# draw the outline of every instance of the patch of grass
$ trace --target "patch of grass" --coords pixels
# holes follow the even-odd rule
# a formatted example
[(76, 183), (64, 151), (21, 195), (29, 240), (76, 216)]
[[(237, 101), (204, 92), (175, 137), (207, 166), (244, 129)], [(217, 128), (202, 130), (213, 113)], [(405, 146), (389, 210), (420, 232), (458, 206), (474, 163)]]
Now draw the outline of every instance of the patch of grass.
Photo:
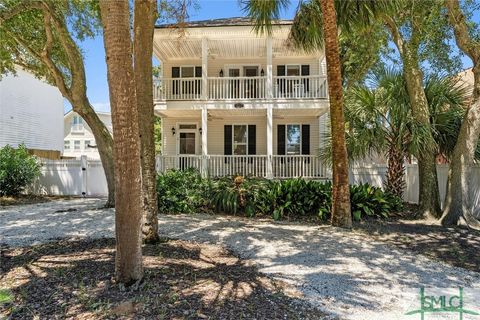
[(0, 289), (0, 304), (4, 304), (11, 303), (13, 300), (13, 295), (11, 291), (7, 289)]

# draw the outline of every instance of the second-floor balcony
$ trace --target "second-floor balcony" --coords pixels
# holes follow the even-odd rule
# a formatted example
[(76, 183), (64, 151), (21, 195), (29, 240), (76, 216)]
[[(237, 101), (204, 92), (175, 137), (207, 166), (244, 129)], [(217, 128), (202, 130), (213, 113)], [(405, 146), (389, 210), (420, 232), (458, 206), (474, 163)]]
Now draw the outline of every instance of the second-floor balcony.
[(263, 76), (243, 77), (207, 77), (205, 82), (202, 77), (176, 78), (159, 78), (154, 80), (154, 98), (156, 101), (167, 100), (237, 100), (260, 99), (327, 99), (327, 82), (325, 76), (315, 75), (309, 76), (273, 76), (270, 85), (267, 77)]

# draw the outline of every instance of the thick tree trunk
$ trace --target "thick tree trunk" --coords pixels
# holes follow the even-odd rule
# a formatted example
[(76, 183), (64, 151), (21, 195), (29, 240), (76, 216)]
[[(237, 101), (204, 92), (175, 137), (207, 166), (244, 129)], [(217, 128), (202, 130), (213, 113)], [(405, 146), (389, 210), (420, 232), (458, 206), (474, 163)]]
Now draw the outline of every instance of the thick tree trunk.
[(114, 170), (113, 142), (113, 138), (104, 123), (100, 119), (86, 98), (85, 98), (83, 102), (73, 104), (73, 110), (77, 113), (84, 119), (91, 129), (96, 141), (98, 150), (107, 181), (108, 193), (108, 197), (106, 205), (108, 207), (113, 207), (115, 204), (115, 193)]
[(137, 105), (138, 110), (141, 152), (142, 176), (143, 218), (143, 226), (142, 231), (145, 243), (154, 243), (159, 241), (158, 228), (158, 214), (156, 184), (155, 155), (154, 128), (154, 122), (155, 118), (153, 106), (153, 74), (152, 65), (154, 24), (157, 16), (156, 0), (136, 0), (134, 10), (134, 59), (135, 63), (134, 67)]
[(130, 29), (130, 23), (129, 0), (112, 1), (108, 0), (101, 0), (100, 5), (106, 56), (114, 138), (115, 162), (115, 183), (116, 197), (115, 201), (116, 213), (115, 217), (116, 237), (116, 258), (115, 265), (117, 281), (128, 285), (143, 278), (142, 250), (141, 245), (142, 241), (141, 228), (142, 221), (140, 147), (138, 125), (138, 115), (136, 104)]
[(470, 190), (473, 186), (471, 180), (470, 169), (474, 162), (474, 157), (476, 148), (479, 142), (480, 134), (480, 46), (478, 42), (471, 39), (468, 30), (467, 22), (461, 10), (458, 0), (446, 0), (445, 3), (448, 10), (449, 20), (454, 28), (457, 45), (472, 59), (474, 65), (472, 69), (474, 77), (474, 83), (471, 104), (467, 110), (466, 114), (462, 123), (450, 164), (449, 180), (445, 202), (445, 206), (441, 223), (445, 226), (453, 226), (458, 224), (461, 216), (463, 216), (468, 225), (472, 228), (480, 230), (480, 222), (474, 218), (472, 212), (473, 204), (470, 198)]
[[(433, 146), (434, 140), (430, 130), (425, 130), (426, 137), (426, 150), (417, 154), (420, 187), (419, 192), (419, 201), (420, 209), (424, 216), (437, 217), (440, 215), (440, 207), (438, 186), (436, 168), (436, 159)], [(416, 56), (416, 52), (411, 52), (411, 49), (404, 47), (402, 50), (403, 69), (413, 115), (418, 125), (424, 126), (426, 128), (430, 128), (430, 123), (428, 101), (425, 94), (423, 83), (423, 74), (418, 65), (418, 61)]]
[(389, 149), (388, 156), (388, 164), (387, 179), (385, 189), (389, 192), (402, 198), (405, 185), (405, 181), (404, 177), (405, 173), (404, 158), (404, 154), (400, 148), (394, 144), (392, 144)]
[(470, 188), (474, 187), (471, 181), (472, 177), (470, 173), (471, 167), (474, 163), (474, 157), (480, 134), (480, 65), (476, 65), (474, 72), (474, 77), (476, 85), (474, 89), (473, 102), (468, 109), (462, 124), (452, 157), (450, 165), (449, 180), (447, 190), (447, 196), (445, 202), (444, 214), (441, 220), (442, 225), (447, 226), (453, 226), (458, 224), (461, 216), (463, 216), (469, 225), (474, 228), (480, 228), (480, 223), (473, 217), (472, 212), (473, 204), (470, 198)]
[(341, 66), (339, 55), (338, 40), (338, 33), (336, 21), (336, 14), (334, 4), (334, 0), (321, 0), (321, 7), (323, 15), (323, 25), (325, 37), (325, 51), (327, 66), (327, 74), (329, 91), (332, 145), (333, 165), (333, 174), (332, 225), (341, 227), (352, 228), (352, 222), (350, 202), (348, 157), (347, 153), (345, 137), (345, 122), (344, 117)]

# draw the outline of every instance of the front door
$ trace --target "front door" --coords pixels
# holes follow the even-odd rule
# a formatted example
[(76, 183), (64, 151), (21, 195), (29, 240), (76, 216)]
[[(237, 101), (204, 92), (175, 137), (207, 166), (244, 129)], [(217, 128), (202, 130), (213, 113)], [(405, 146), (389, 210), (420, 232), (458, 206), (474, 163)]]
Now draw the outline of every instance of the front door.
[(179, 154), (182, 155), (192, 155), (196, 154), (196, 134), (193, 132), (180, 132), (179, 150)]
[(195, 157), (189, 157), (196, 154), (196, 125), (185, 125), (181, 124), (179, 130), (179, 138), (178, 145), (179, 161), (178, 166), (180, 170), (184, 170), (191, 167), (195, 167)]

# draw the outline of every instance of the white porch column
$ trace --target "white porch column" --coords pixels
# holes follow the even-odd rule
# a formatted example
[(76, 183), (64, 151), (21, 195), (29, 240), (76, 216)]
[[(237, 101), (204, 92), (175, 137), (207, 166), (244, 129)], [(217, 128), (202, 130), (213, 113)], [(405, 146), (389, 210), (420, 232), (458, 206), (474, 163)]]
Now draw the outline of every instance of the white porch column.
[(208, 110), (206, 104), (202, 109), (202, 121), (201, 130), (202, 152), (202, 168), (201, 172), (203, 177), (207, 177), (208, 175)]
[(266, 54), (267, 58), (266, 69), (266, 95), (267, 99), (269, 99), (273, 98), (273, 73), (272, 60), (273, 56), (272, 47), (272, 40), (271, 36), (268, 36), (266, 42), (266, 48), (267, 50)]
[(267, 159), (267, 163), (266, 174), (268, 179), (272, 179), (273, 177), (273, 123), (273, 108), (272, 104), (268, 104), (267, 107)]
[(207, 100), (208, 96), (208, 77), (207, 79), (208, 71), (208, 42), (207, 38), (202, 38), (202, 98), (203, 100)]

